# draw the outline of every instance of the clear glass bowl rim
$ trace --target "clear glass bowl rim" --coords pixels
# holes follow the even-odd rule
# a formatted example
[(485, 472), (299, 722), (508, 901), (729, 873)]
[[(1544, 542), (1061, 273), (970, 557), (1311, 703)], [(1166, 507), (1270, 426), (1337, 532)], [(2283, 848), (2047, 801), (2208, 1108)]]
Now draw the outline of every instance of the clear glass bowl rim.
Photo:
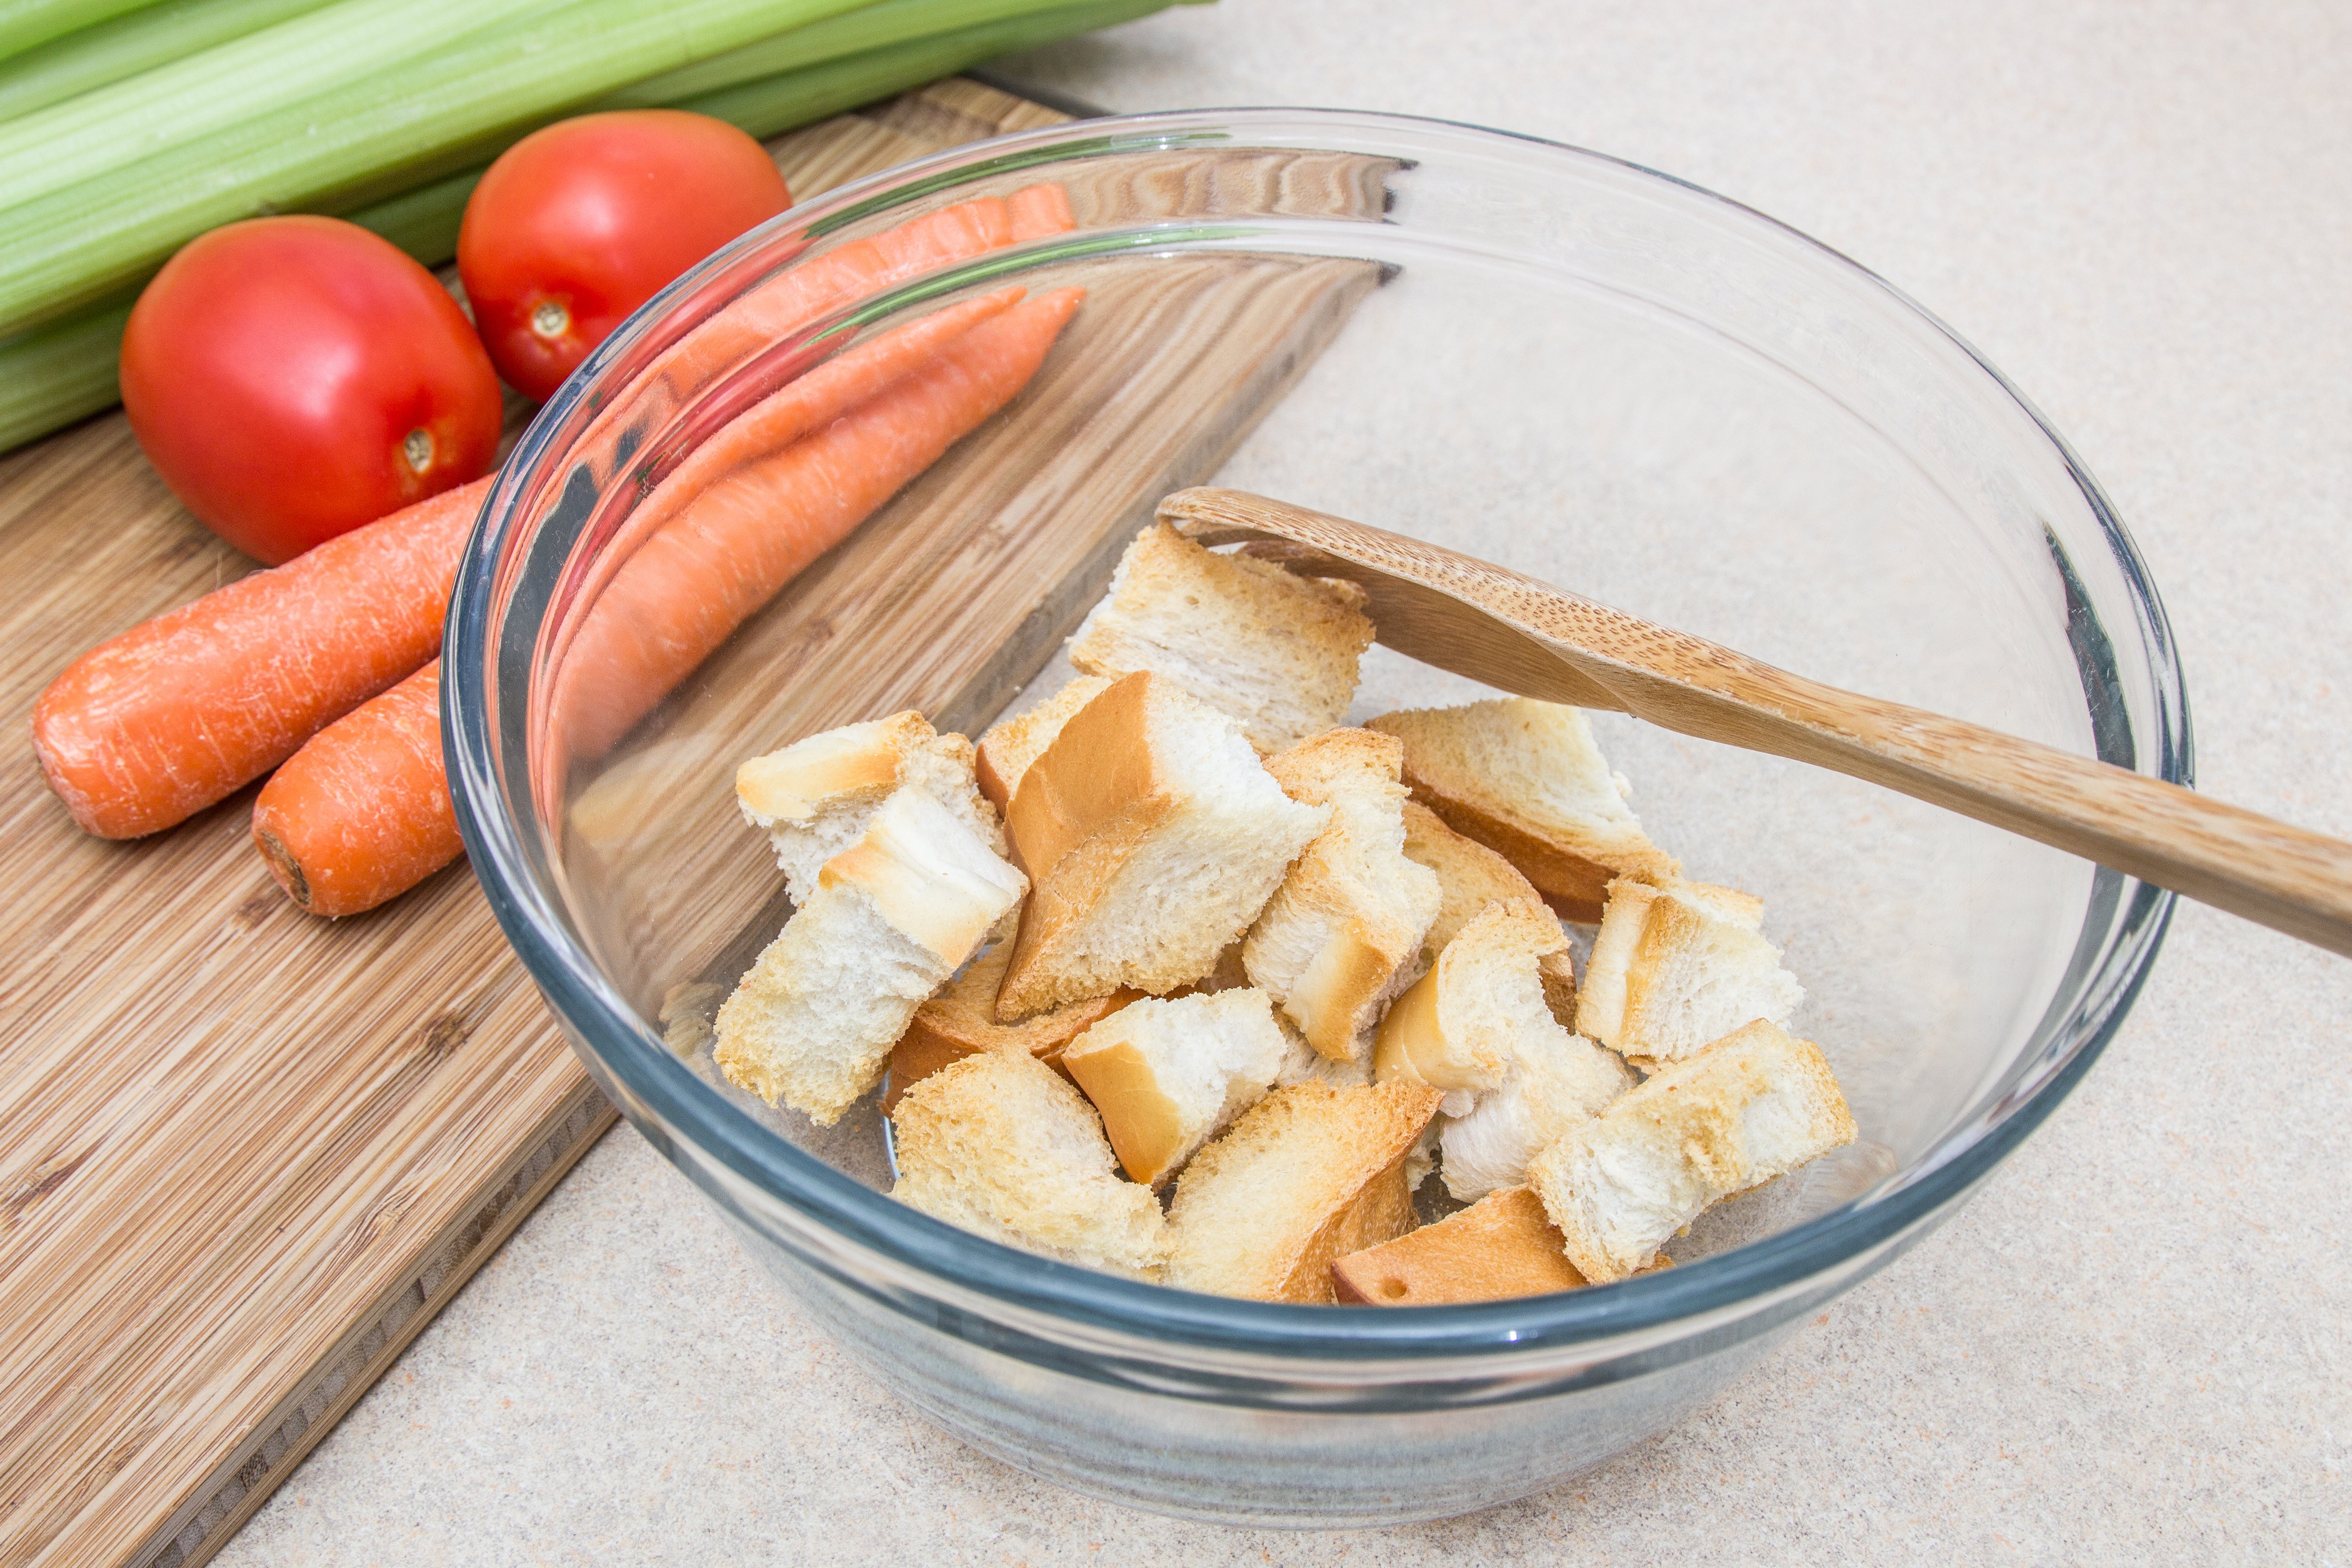
[[(1880, 290), (1957, 347), (2040, 429), (2083, 494), (2126, 586), (2156, 697), (2158, 775), (2187, 786), (2194, 779), (2189, 710), (2167, 616), (2137, 549), (2096, 481), (2042, 414), (1969, 343), (1902, 290), (1836, 250), (1738, 202), (1638, 163), (1537, 137), (1432, 118), (1340, 110), (1242, 108), (1105, 117), (1003, 136), (912, 161), (801, 204), (714, 255), (635, 312), (556, 394), (523, 436), (487, 499), (458, 571), (445, 638), (444, 738), (460, 828), (480, 883), (512, 946), (583, 1051), (668, 1139), (681, 1139), (749, 1186), (856, 1247), (898, 1263), (889, 1274), (937, 1280), (947, 1296), (989, 1302), (1028, 1326), (1055, 1321), (1126, 1339), (1300, 1362), (1473, 1360), (1498, 1373), (1516, 1355), (1703, 1325), (1831, 1275), (1926, 1227), (1957, 1203), (2051, 1113), (2088, 1070), (2126, 1016), (2169, 927), (2173, 894), (2116, 877), (2130, 897), (2091, 900), (2086, 944), (2104, 910), (2111, 941), (2090, 973), (2075, 976), (2075, 1010), (2054, 1024), (2076, 1043), (2031, 1089), (1959, 1148), (1939, 1147), (1915, 1178), (1759, 1241), (1673, 1270), (1566, 1294), (1459, 1306), (1398, 1309), (1280, 1305), (1203, 1296), (1045, 1260), (968, 1234), (896, 1203), (780, 1138), (720, 1096), (663, 1047), (569, 931), (557, 898), (534, 869), (509, 791), (502, 783), (488, 684), (497, 573), (532, 473), (572, 410), (671, 303), (713, 273), (789, 232), (822, 233), (895, 195), (942, 193), (973, 177), (1088, 153), (1234, 144), (1332, 146), (1355, 129), (1395, 143), (1421, 136), (1467, 140), (1505, 161), (1586, 163), (1632, 174), (1780, 234), (1862, 285)], [(698, 1165), (664, 1150), (725, 1209), (739, 1206)]]

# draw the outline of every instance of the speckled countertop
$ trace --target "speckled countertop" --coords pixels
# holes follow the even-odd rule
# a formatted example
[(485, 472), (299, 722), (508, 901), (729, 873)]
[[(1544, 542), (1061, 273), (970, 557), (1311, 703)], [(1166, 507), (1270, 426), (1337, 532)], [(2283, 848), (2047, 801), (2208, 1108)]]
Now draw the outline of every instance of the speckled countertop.
[[(2188, 904), (2137, 1009), (2090, 1079), (1953, 1223), (1836, 1305), (1708, 1409), (1563, 1490), (1462, 1521), (1385, 1531), (1300, 1536), (1184, 1524), (1072, 1496), (1009, 1470), (921, 1425), (792, 1311), (688, 1186), (626, 1128), (609, 1135), (220, 1556), (222, 1564), (583, 1563), (1298, 1563), (2303, 1562), (2352, 1559), (2352, 1300), (2342, 1171), (2352, 1157), (2352, 965)], [(1506, 5), (1424, 0), (1224, 0), (1004, 63), (1000, 74), (1122, 110), (1255, 102), (1376, 108), (1480, 121), (1613, 153), (1732, 195), (1812, 234), (1890, 278), (1970, 338), (2070, 437), (2133, 529), (2173, 617), (2192, 700), (2203, 788), (2339, 836), (2352, 826), (2352, 10), (2338, 0), (2086, 0)]]

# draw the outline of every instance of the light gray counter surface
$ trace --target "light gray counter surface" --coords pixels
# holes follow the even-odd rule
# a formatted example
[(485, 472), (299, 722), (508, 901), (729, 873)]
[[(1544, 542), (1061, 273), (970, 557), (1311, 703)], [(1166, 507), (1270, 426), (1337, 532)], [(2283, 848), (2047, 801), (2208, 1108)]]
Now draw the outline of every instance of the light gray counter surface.
[[(2344, 1173), (2352, 1157), (2352, 965), (2188, 904), (2135, 1014), (2082, 1088), (1952, 1224), (1837, 1304), (1703, 1414), (1563, 1490), (1462, 1521), (1386, 1531), (1297, 1536), (1183, 1524), (1076, 1497), (1013, 1472), (924, 1426), (791, 1310), (683, 1180), (625, 1128), (610, 1134), (222, 1553), (221, 1563), (1291, 1563), (2306, 1562), (2352, 1560), (2352, 1362)], [(1456, 4), (1443, 0), (1223, 0), (1004, 63), (1001, 74), (1124, 110), (1238, 103), (1361, 107), (1468, 120), (1581, 144), (1667, 171), (1780, 217), (1887, 276), (1970, 339), (2071, 439), (2134, 531), (2172, 616), (2191, 697), (2202, 788), (2322, 830), (2352, 827), (2352, 5), (2048, 0), (1919, 4)]]

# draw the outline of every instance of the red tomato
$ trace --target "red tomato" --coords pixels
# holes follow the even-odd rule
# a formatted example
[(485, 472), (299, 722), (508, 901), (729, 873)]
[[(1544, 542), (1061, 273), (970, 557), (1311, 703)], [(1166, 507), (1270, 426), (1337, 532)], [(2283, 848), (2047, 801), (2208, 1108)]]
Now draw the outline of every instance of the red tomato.
[(429, 271), (385, 240), (348, 222), (316, 216), (278, 216), (232, 224), (193, 239), (149, 282), (130, 316), (120, 361), (122, 398), (138, 442), (175, 495), (227, 542), (270, 565), (281, 563), (336, 535), (488, 471), (495, 460), (503, 409), (494, 370), (461, 309)]
[(591, 114), (555, 123), (519, 142), (490, 166), (469, 198), (459, 238), (458, 266), (481, 335), (501, 376), (527, 396), (542, 400), (631, 312), (703, 258), (791, 205), (785, 184), (759, 142), (723, 121), (677, 110), (644, 110)]

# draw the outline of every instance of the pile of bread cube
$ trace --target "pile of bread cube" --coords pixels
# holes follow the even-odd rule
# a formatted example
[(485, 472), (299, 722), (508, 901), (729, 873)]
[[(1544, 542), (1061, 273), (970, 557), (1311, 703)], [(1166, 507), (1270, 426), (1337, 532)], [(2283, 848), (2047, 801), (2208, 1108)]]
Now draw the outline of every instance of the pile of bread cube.
[[(901, 1201), (946, 1222), (1041, 1256), (1195, 1291), (1290, 1302), (1413, 1306), (1604, 1285), (1665, 1263), (1661, 1248), (1706, 1209), (1853, 1141), (1854, 1122), (1820, 1048), (1784, 1031), (1803, 993), (1762, 933), (1759, 900), (1693, 881), (1645, 836), (1578, 710), (1517, 698), (1395, 714), (1341, 728), (1372, 633), (1360, 588), (1202, 546), (1160, 523), (1138, 536), (1069, 650), (1078, 678), (973, 744), (908, 712), (820, 733), (741, 764), (736, 785), (745, 816), (771, 837), (795, 910), (716, 1016), (715, 1059), (731, 1083), (826, 1125), (887, 1082)], [(1422, 1226), (1413, 1193), (1433, 1173), (1464, 1208)], [(1580, 984), (1562, 921), (1598, 924)]]

